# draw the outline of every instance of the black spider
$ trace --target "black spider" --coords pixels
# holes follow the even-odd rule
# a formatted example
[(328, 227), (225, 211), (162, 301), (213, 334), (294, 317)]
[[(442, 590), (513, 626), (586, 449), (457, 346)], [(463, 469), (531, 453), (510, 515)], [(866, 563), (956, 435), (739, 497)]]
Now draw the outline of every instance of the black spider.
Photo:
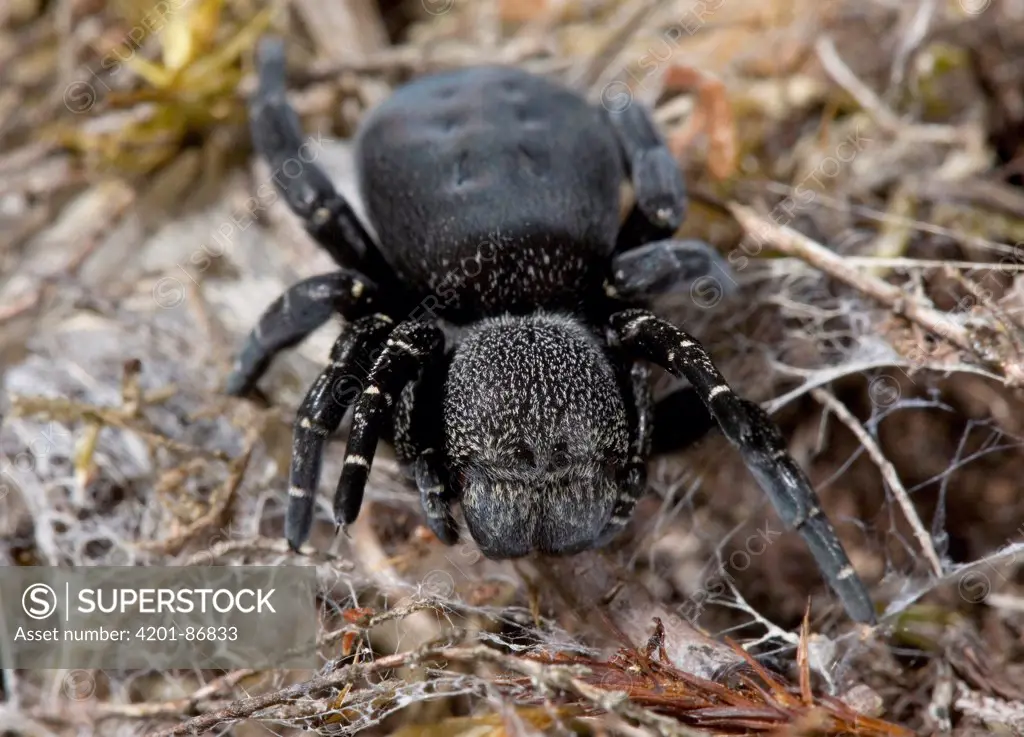
[[(326, 367), (307, 394), (295, 424), (286, 536), (296, 550), (309, 535), (325, 442), (354, 403), (353, 420), (334, 504), (336, 522), (344, 526), (356, 520), (378, 439), (384, 433), (419, 492), (428, 525), (441, 540), (452, 545), (459, 534), (450, 506), (459, 501), (470, 533), (484, 554), (495, 559), (523, 556), (535, 550), (562, 555), (604, 545), (624, 528), (646, 486), (646, 463), (651, 452), (691, 443), (717, 423), (739, 452), (786, 524), (799, 530), (852, 618), (873, 623), (875, 610), (804, 474), (788, 453), (779, 431), (759, 406), (734, 394), (698, 340), (639, 306), (645, 299), (713, 273), (727, 282), (728, 267), (707, 244), (670, 239), (683, 220), (686, 195), (681, 172), (646, 111), (638, 104), (612, 114), (551, 81), (514, 68), (482, 67), (424, 77), (399, 89), (362, 121), (355, 148), (361, 190), (379, 246), (319, 167), (299, 156), (304, 134), (285, 97), (285, 50), (279, 39), (265, 39), (258, 50), (259, 86), (249, 108), (255, 145), (274, 170), (277, 189), (341, 269), (298, 282), (264, 312), (245, 345), (227, 387), (236, 396), (252, 389), (277, 352), (298, 342), (338, 312), (346, 320)], [(691, 385), (653, 406), (647, 364), (657, 364)], [(620, 184), (629, 176), (638, 202), (620, 228)]]

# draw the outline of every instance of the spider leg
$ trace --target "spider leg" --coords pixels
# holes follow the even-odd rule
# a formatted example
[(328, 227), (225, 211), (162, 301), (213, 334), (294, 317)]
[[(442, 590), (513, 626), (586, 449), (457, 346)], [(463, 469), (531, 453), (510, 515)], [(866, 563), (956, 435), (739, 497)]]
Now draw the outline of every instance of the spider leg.
[(339, 313), (350, 321), (366, 314), (373, 303), (376, 286), (356, 272), (349, 270), (341, 270), (308, 278), (290, 287), (265, 310), (246, 340), (226, 383), (226, 393), (233, 396), (243, 396), (252, 389), (266, 371), (275, 355), (281, 351), (298, 343), (323, 324), (334, 314)]
[(618, 138), (632, 182), (636, 202), (619, 232), (616, 250), (621, 251), (637, 247), (646, 243), (671, 237), (681, 225), (685, 216), (687, 192), (680, 167), (657, 128), (648, 110), (640, 104), (631, 104), (622, 111), (609, 111), (608, 116)]
[(700, 240), (669, 240), (660, 240), (617, 254), (612, 260), (612, 276), (609, 286), (616, 297), (626, 300), (640, 300), (673, 291), (687, 285), (696, 285), (699, 280), (710, 279), (726, 294), (734, 294), (736, 286), (735, 275), (725, 259), (710, 245)]
[(337, 190), (324, 171), (315, 162), (316, 150), (311, 153), (304, 151), (309, 139), (304, 133), (297, 115), (286, 99), (286, 69), (284, 44), (281, 38), (269, 37), (260, 41), (257, 50), (258, 87), (249, 104), (250, 127), (254, 146), (273, 171), (274, 186), (294, 213), (301, 218), (306, 229), (340, 266), (361, 269), (378, 281), (385, 281), (391, 271), (376, 245), (346, 200)]
[(443, 441), (437, 419), (442, 417), (441, 394), (436, 388), (443, 385), (448, 366), (442, 361), (435, 361), (426, 366), (418, 379), (406, 385), (399, 396), (394, 413), (394, 448), (396, 457), (406, 474), (415, 484), (419, 492), (421, 505), (428, 527), (444, 544), (453, 545), (458, 539), (458, 527), (450, 506), (454, 498), (447, 472), (437, 448), (441, 448)]
[(661, 366), (676, 376), (686, 378), (700, 396), (728, 439), (738, 448), (746, 465), (770, 499), (784, 523), (800, 532), (829, 583), (852, 618), (861, 622), (874, 623), (876, 619), (873, 606), (865, 587), (852, 566), (831, 524), (822, 511), (816, 494), (804, 473), (788, 453), (780, 432), (760, 406), (737, 396), (714, 365), (706, 351), (696, 340), (680, 329), (643, 309), (630, 309), (611, 315), (610, 322), (613, 337), (635, 356)]
[(393, 321), (384, 314), (375, 314), (346, 325), (331, 350), (329, 365), (322, 371), (307, 393), (298, 411), (294, 431), (290, 473), (289, 504), (286, 516), (286, 538), (293, 549), (297, 550), (308, 537), (312, 522), (316, 492), (320, 478), (323, 448), (328, 437), (337, 430), (348, 408), (360, 394), (373, 362), (374, 355), (394, 327)]
[(623, 365), (630, 367), (627, 374), (619, 379), (624, 385), (631, 409), (629, 458), (619, 486), (619, 494), (609, 520), (599, 537), (595, 547), (602, 547), (619, 533), (628, 523), (632, 516), (636, 504), (647, 490), (647, 461), (651, 451), (654, 429), (654, 408), (650, 385), (650, 370), (643, 363), (626, 360)]
[(425, 450), (417, 457), (414, 467), (416, 484), (419, 491), (422, 508), (429, 528), (445, 545), (454, 545), (458, 540), (458, 526), (450, 507), (453, 497), (446, 473), (435, 450), (431, 448)]
[(384, 422), (391, 413), (393, 401), (406, 384), (415, 379), (421, 370), (443, 357), (444, 337), (439, 327), (429, 323), (408, 321), (398, 325), (387, 340), (383, 351), (374, 364), (369, 374), (366, 387), (356, 401), (351, 429), (348, 440), (344, 464), (334, 500), (334, 516), (339, 525), (348, 525), (355, 521), (361, 506), (365, 486)]

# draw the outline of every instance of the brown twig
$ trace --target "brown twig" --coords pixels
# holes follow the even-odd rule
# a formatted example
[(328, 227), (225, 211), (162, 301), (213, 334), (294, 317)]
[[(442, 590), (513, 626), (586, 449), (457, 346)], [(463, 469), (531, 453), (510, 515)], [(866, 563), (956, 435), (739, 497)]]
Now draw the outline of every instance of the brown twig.
[(223, 484), (212, 496), (208, 510), (184, 529), (171, 537), (166, 539), (151, 541), (143, 541), (135, 543), (136, 547), (145, 551), (175, 554), (181, 550), (187, 542), (205, 530), (220, 525), (243, 478), (255, 446), (255, 438), (250, 437), (245, 449), (240, 456), (229, 462), (229, 473)]
[(885, 456), (875, 440), (856, 417), (830, 392), (821, 388), (811, 389), (812, 396), (831, 411), (857, 438), (880, 471), (893, 493), (937, 579), (941, 579), (943, 575), (942, 565), (935, 551), (934, 541), (926, 530), (892, 464)]
[(826, 72), (835, 82), (849, 93), (863, 109), (869, 113), (877, 124), (884, 130), (894, 135), (909, 135), (929, 142), (946, 143), (955, 143), (959, 137), (956, 129), (946, 125), (912, 123), (901, 121), (897, 115), (879, 98), (877, 94), (859, 79), (839, 55), (834, 43), (829, 36), (823, 35), (818, 38), (814, 48), (819, 60)]
[(748, 235), (788, 255), (802, 260), (881, 303), (897, 314), (910, 320), (999, 371), (1008, 386), (1024, 386), (1024, 367), (1006, 357), (988, 342), (980, 340), (948, 315), (909, 298), (906, 291), (877, 277), (848, 267), (843, 258), (800, 232), (773, 222), (747, 206), (731, 202), (729, 209)]
[[(344, 73), (374, 75), (394, 75), (401, 76), (468, 67), (494, 58), (493, 50), (488, 49), (486, 53), (474, 46), (447, 45), (434, 50), (417, 45), (405, 45), (385, 48), (364, 56), (351, 56), (343, 62), (315, 62), (305, 69), (297, 69), (289, 81), (289, 86), (296, 89), (322, 82), (334, 82)], [(521, 44), (508, 47), (501, 61), (511, 64), (526, 64), (528, 60), (549, 51), (549, 43), (544, 39), (523, 39)], [(255, 85), (255, 79), (248, 79), (241, 86), (241, 92), (246, 93)], [(561, 60), (550, 60), (556, 67), (565, 65)]]
[(563, 598), (571, 610), (585, 627), (595, 627), (612, 637), (601, 638), (606, 642), (618, 643), (618, 647), (633, 647), (649, 640), (653, 619), (660, 619), (665, 625), (665, 648), (671, 662), (680, 670), (706, 678), (737, 664), (738, 658), (730, 647), (707, 636), (684, 617), (653, 597), (643, 584), (614, 564), (608, 555), (595, 552), (586, 552), (572, 557), (543, 559), (535, 566), (537, 578), (546, 582), (548, 590)]
[(613, 64), (627, 47), (629, 41), (645, 24), (652, 15), (663, 6), (659, 0), (634, 0), (619, 9), (609, 23), (613, 28), (598, 48), (585, 60), (577, 64), (570, 74), (570, 83), (578, 89), (586, 89), (597, 90), (610, 80), (611, 75), (621, 73), (621, 65)]
[(571, 693), (584, 699), (599, 708), (653, 729), (659, 734), (686, 737), (705, 737), (704, 733), (679, 723), (670, 718), (633, 704), (616, 692), (603, 689), (588, 682), (585, 677), (592, 672), (584, 665), (561, 665), (504, 654), (489, 647), (480, 645), (473, 647), (432, 647), (381, 657), (369, 662), (352, 664), (335, 671), (289, 687), (258, 696), (238, 700), (216, 711), (189, 720), (172, 728), (153, 733), (148, 737), (175, 737), (181, 735), (198, 735), (220, 726), (251, 717), (262, 711), (296, 699), (309, 698), (328, 690), (341, 688), (369, 675), (385, 670), (437, 660), (473, 664), (491, 664), (528, 677), (541, 687)]
[[(52, 420), (69, 424), (80, 422), (113, 427), (134, 433), (149, 443), (182, 454), (203, 456), (222, 461), (230, 461), (229, 457), (223, 451), (206, 449), (186, 444), (140, 427), (140, 420), (133, 417), (120, 407), (107, 407), (79, 402), (62, 397), (24, 396), (12, 396), (10, 416)], [(166, 387), (147, 394), (144, 400), (144, 404), (154, 404), (166, 400), (174, 387)]]
[(407, 617), (422, 611), (436, 611), (436, 604), (424, 601), (394, 607), (382, 612), (373, 613), (371, 609), (365, 619), (338, 629), (321, 634), (318, 640), (318, 647), (328, 646), (342, 639), (347, 635), (366, 632), (382, 624)]
[[(219, 699), (229, 694), (246, 679), (260, 674), (260, 671), (249, 669), (238, 669), (225, 674), (211, 681), (184, 698), (165, 701), (123, 704), (98, 703), (83, 711), (73, 710), (64, 721), (92, 726), (101, 721), (116, 719), (173, 719), (211, 705), (214, 699)], [(40, 714), (36, 717), (53, 722), (55, 714), (50, 713)]]
[(666, 90), (695, 93), (696, 101), (692, 113), (682, 128), (670, 136), (668, 142), (674, 156), (681, 160), (697, 135), (706, 133), (709, 143), (707, 161), (709, 171), (716, 179), (723, 180), (735, 174), (739, 149), (735, 118), (724, 83), (706, 73), (690, 67), (671, 65), (664, 75), (664, 86)]
[(263, 552), (300, 557), (304, 560), (309, 558), (329, 562), (336, 570), (352, 570), (352, 563), (327, 551), (320, 551), (309, 545), (304, 545), (298, 554), (294, 552), (286, 540), (257, 536), (243, 539), (222, 541), (213, 545), (207, 550), (198, 551), (187, 558), (180, 564), (184, 566), (207, 565), (236, 553)]

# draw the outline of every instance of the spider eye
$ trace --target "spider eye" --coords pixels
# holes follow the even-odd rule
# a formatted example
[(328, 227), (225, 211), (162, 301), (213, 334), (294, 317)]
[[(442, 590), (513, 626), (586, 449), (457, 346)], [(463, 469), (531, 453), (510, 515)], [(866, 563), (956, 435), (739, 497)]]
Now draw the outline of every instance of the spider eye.
[(513, 457), (517, 465), (533, 466), (536, 462), (536, 456), (533, 450), (523, 443), (520, 443), (515, 446), (513, 450)]
[(570, 461), (567, 444), (563, 443), (559, 443), (554, 446), (551, 457), (551, 465), (555, 468), (562, 468), (568, 465)]

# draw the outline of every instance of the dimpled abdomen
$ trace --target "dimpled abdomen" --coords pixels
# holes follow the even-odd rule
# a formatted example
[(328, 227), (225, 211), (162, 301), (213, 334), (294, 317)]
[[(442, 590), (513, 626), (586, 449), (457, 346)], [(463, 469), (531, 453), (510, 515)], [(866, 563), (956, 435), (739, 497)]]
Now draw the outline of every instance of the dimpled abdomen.
[(515, 68), (483, 67), (426, 77), (405, 86), (368, 115), (359, 133), (357, 156), (362, 194), (385, 254), (402, 279), (425, 293), (454, 286), (465, 308), (487, 313), (561, 305), (592, 285), (613, 249), (619, 222), (619, 196), (624, 170), (617, 142), (602, 113), (574, 93), (550, 81)]

